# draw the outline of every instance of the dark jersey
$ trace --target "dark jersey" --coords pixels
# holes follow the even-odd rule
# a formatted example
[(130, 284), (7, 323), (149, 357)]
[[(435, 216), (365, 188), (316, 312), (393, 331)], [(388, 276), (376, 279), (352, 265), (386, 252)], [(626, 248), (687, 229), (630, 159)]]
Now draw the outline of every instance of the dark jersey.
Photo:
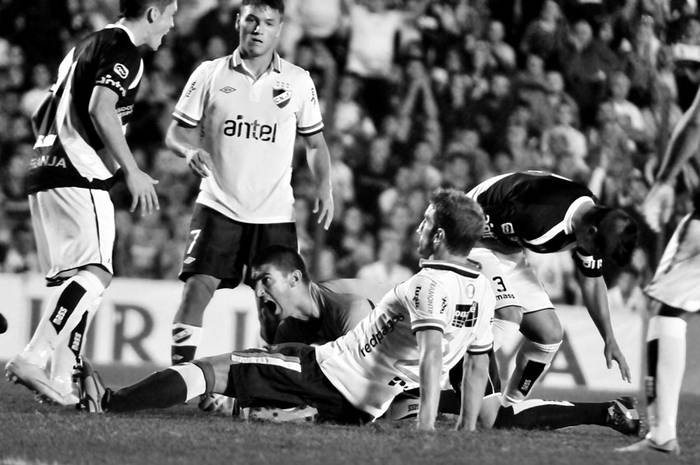
[(95, 86), (108, 87), (118, 95), (116, 109), (124, 129), (130, 118), (143, 71), (143, 65), (139, 52), (126, 28), (119, 25), (112, 25), (91, 34), (77, 44), (66, 56), (59, 67), (57, 82), (53, 86), (34, 117), (34, 121), (37, 137), (34, 147), (35, 155), (30, 162), (28, 188), (30, 193), (52, 188), (69, 186), (108, 189), (118, 165), (112, 157), (105, 153), (104, 146), (88, 113), (90, 99)]
[(301, 320), (294, 318), (287, 318), (281, 322), (275, 334), (274, 344), (293, 342), (299, 342), (309, 344), (321, 344), (335, 339), (345, 334), (367, 315), (373, 306), (371, 300), (353, 294), (331, 289), (332, 285), (328, 286), (323, 284), (311, 283), (310, 288), (312, 298), (320, 312), (319, 319)]
[[(508, 246), (523, 247), (538, 253), (552, 253), (573, 248), (576, 243), (572, 220), (575, 212), (582, 204), (595, 204), (594, 195), (586, 187), (560, 176), (538, 171), (528, 171), (511, 173), (494, 177), (483, 182), (466, 194), (477, 201), (483, 208), (486, 218), (485, 229), (483, 238), (495, 240)], [(576, 248), (572, 253), (576, 265), (586, 276), (599, 276), (602, 272), (602, 260)]]

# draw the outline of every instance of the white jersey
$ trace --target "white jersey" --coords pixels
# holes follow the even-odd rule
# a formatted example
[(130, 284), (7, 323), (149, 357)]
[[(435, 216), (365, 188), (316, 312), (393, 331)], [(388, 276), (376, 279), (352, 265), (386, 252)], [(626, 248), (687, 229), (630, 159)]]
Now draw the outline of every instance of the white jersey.
[(356, 407), (378, 418), (384, 413), (395, 396), (404, 390), (419, 387), (419, 352), (415, 332), (425, 329), (439, 329), (443, 334), (443, 362), (441, 383), (447, 379), (449, 370), (461, 360), (467, 350), (471, 353), (483, 353), (492, 349), (493, 341), (491, 326), (494, 313), (495, 299), (490, 284), (474, 264), (460, 265), (444, 261), (422, 260), (421, 271), (386, 294), (376, 307), (352, 331), (333, 341), (316, 348), (316, 357), (321, 370), (338, 391)]
[(211, 154), (213, 162), (212, 175), (202, 179), (197, 201), (237, 221), (261, 224), (293, 221), (293, 194), (291, 184), (293, 151), (296, 134), (311, 135), (322, 130), (323, 124), (315, 87), (308, 72), (282, 59), (275, 52), (270, 68), (257, 79), (246, 69), (237, 48), (232, 55), (201, 63), (190, 77), (172, 114), (182, 125), (201, 128), (201, 147)]

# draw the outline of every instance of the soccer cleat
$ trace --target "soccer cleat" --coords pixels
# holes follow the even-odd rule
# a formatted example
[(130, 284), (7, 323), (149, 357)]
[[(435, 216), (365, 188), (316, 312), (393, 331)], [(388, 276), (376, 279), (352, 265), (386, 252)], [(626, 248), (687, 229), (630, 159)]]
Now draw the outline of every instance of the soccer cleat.
[(656, 451), (678, 456), (681, 452), (677, 439), (672, 439), (662, 444), (658, 444), (652, 438), (645, 438), (640, 441), (628, 446), (614, 449), (617, 452), (637, 452)]
[(317, 412), (315, 408), (308, 406), (300, 406), (302, 407), (282, 408), (275, 408), (255, 407), (248, 409), (247, 420), (266, 420), (280, 423), (287, 422), (298, 423), (311, 422), (315, 419)]
[(625, 396), (611, 401), (607, 412), (606, 425), (614, 429), (623, 434), (633, 436), (638, 436), (640, 431), (641, 423), (639, 414), (636, 408), (637, 401), (632, 397)]
[(200, 396), (200, 400), (198, 406), (200, 410), (225, 416), (235, 416), (235, 409), (236, 403), (235, 398), (230, 397), (219, 394), (215, 394), (204, 394)]
[(64, 393), (60, 391), (56, 388), (48, 377), (44, 369), (27, 361), (20, 353), (7, 363), (5, 367), (5, 374), (8, 380), (14, 383), (23, 385), (37, 394), (37, 398), (42, 402), (46, 402), (53, 403), (64, 406), (69, 406), (77, 404), (79, 400), (72, 392)]
[(79, 388), (79, 394), (80, 400), (78, 408), (92, 413), (103, 413), (102, 401), (105, 396), (109, 394), (109, 390), (106, 389), (102, 380), (99, 374), (88, 361), (83, 359), (80, 365), (76, 369), (75, 376), (77, 380)]

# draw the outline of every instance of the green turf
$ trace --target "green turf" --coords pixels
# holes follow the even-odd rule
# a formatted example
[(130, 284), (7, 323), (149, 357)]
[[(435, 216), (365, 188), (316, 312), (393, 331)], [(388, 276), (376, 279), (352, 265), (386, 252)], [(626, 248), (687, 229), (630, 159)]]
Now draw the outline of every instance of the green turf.
[[(655, 453), (625, 455), (613, 454), (612, 449), (629, 443), (633, 440), (607, 428), (589, 426), (553, 431), (492, 430), (469, 433), (451, 431), (451, 422), (440, 422), (438, 432), (427, 434), (414, 432), (412, 422), (395, 423), (379, 422), (363, 427), (346, 427), (306, 424), (276, 424), (264, 422), (248, 423), (202, 413), (190, 406), (126, 415), (93, 415), (37, 404), (28, 390), (1, 380), (0, 385), (0, 465), (29, 463), (56, 464), (212, 464), (220, 465), (353, 464), (515, 464), (532, 465), (561, 463), (569, 465), (590, 464), (632, 465), (666, 463), (700, 464), (700, 447), (695, 443), (700, 437), (700, 397), (682, 397), (679, 433), (684, 456), (678, 459)], [(132, 382), (145, 374), (144, 370), (116, 367), (102, 370), (106, 383), (119, 385)], [(610, 396), (580, 392), (548, 393), (549, 398), (602, 399)]]

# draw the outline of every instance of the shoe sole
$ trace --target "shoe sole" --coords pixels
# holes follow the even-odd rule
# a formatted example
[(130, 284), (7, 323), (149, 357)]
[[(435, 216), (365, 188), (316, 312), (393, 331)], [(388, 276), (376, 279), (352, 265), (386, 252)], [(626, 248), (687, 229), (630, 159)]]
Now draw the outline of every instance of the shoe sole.
[(73, 394), (62, 395), (47, 383), (42, 382), (30, 373), (25, 373), (21, 365), (11, 360), (5, 368), (5, 375), (10, 382), (22, 385), (39, 395), (44, 400), (63, 406), (70, 406), (78, 403), (78, 399)]

